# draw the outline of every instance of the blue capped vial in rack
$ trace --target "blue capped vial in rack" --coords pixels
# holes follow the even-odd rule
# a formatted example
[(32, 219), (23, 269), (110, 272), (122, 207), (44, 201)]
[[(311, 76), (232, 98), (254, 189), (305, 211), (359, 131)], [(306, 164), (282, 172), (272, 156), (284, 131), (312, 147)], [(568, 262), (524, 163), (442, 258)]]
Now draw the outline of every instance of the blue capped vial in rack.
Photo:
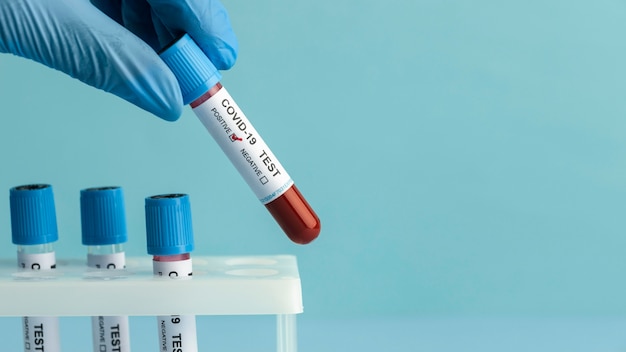
[[(189, 196), (185, 194), (168, 194), (149, 197), (145, 199), (146, 224), (148, 253), (153, 255), (153, 272), (155, 276), (176, 279), (191, 279), (192, 273), (192, 264), (190, 253), (194, 249), (194, 245)], [(160, 352), (173, 352), (177, 351), (198, 352), (195, 315), (157, 316)]]
[[(52, 187), (47, 184), (31, 184), (10, 188), (10, 203), (12, 242), (17, 245), (18, 269), (23, 270), (51, 270), (56, 268), (56, 258), (53, 245), (58, 239), (58, 233), (55, 208)], [(24, 351), (37, 351), (60, 352), (59, 322), (57, 317), (31, 317), (22, 317)]]
[[(80, 197), (82, 244), (88, 247), (87, 262), (88, 267), (96, 269), (123, 269), (127, 265), (123, 245), (127, 240), (127, 232), (125, 208), (122, 187), (113, 187), (98, 187), (81, 190)], [(130, 351), (130, 338), (128, 316), (92, 316), (92, 339), (94, 352), (107, 351)]]

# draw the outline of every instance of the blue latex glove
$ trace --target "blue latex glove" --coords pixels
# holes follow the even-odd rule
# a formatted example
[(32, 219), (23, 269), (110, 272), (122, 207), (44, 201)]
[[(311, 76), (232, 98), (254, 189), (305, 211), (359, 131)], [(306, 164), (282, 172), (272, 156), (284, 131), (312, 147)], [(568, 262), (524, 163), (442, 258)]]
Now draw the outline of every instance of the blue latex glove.
[(114, 94), (166, 120), (174, 121), (180, 116), (182, 109), (182, 99), (179, 86), (173, 74), (157, 55), (158, 51), (185, 32), (192, 36), (218, 69), (228, 69), (235, 63), (238, 46), (225, 9), (218, 0), (76, 0), (0, 0), (0, 51), (31, 59), (61, 71), (90, 85)]

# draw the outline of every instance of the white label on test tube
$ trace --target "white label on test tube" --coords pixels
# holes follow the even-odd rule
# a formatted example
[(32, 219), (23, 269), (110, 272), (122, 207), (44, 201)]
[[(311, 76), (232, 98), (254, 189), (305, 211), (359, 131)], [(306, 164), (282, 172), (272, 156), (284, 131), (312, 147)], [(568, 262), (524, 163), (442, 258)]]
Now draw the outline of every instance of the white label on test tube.
[(58, 319), (57, 317), (23, 317), (24, 347), (24, 351), (49, 352), (60, 352), (59, 328)]
[[(23, 317), (24, 347), (24, 351), (51, 352), (60, 352), (59, 322), (57, 317)], [(19, 268), (37, 270), (50, 270), (56, 267), (55, 252), (37, 253), (26, 253), (18, 252), (18, 262)]]
[[(158, 334), (160, 342), (159, 347), (159, 351), (164, 352), (198, 352), (197, 341), (196, 323), (194, 315), (173, 315), (169, 316), (157, 316), (158, 326)], [(191, 278), (192, 270), (192, 263), (191, 259), (177, 261), (153, 261), (153, 271), (154, 275), (180, 279)]]
[(192, 260), (190, 257), (189, 259), (177, 261), (153, 261), (153, 274), (157, 276), (166, 276), (172, 278), (181, 278), (190, 277), (192, 274)]
[(130, 342), (128, 337), (129, 325), (127, 316), (92, 316), (92, 332), (94, 337), (98, 336), (98, 339), (93, 338), (93, 351), (100, 352), (125, 352), (130, 351)]
[(90, 268), (107, 269), (121, 269), (125, 268), (125, 252), (116, 252), (118, 253), (100, 254), (93, 254), (89, 253), (87, 257), (87, 263)]
[[(125, 352), (130, 351), (129, 324), (127, 316), (92, 316), (92, 323), (93, 351), (98, 352)], [(125, 268), (125, 252), (116, 252), (118, 253), (96, 254), (89, 253), (87, 257), (88, 266), (92, 268), (109, 269), (120, 269)]]
[(262, 203), (267, 204), (280, 196), (293, 185), (292, 179), (240, 109), (223, 86), (214, 96), (193, 109), (195, 113), (212, 136)]
[(56, 266), (55, 252), (37, 253), (28, 253), (18, 252), (18, 265), (20, 269), (39, 270), (45, 270), (54, 269)]
[(158, 316), (158, 327), (160, 339), (160, 343), (159, 347), (161, 352), (197, 352), (198, 350), (197, 344), (195, 316), (191, 315), (173, 315), (169, 316)]

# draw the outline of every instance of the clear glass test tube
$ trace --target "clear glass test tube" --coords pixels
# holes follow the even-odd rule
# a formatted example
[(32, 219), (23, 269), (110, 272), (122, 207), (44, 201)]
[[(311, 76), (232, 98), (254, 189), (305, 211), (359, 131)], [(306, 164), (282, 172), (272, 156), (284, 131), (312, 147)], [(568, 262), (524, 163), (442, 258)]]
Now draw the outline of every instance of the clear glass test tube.
[(219, 72), (190, 36), (186, 34), (166, 48), (159, 55), (174, 73), (180, 84), (184, 104), (190, 104), (194, 112), (255, 194), (289, 238), (295, 243), (306, 244), (318, 237), (321, 229), (321, 223), (315, 212), (300, 192), (289, 175), (229, 93), (220, 83), (221, 76)]
[[(185, 194), (165, 194), (145, 198), (146, 225), (148, 253), (153, 255), (153, 272), (155, 276), (172, 279), (192, 279), (192, 262), (190, 254), (194, 246), (189, 197)], [(157, 325), (160, 352), (198, 352), (195, 315), (167, 315), (157, 317)]]
[[(58, 241), (58, 233), (53, 193), (51, 185), (43, 184), (31, 184), (15, 187), (10, 190), (10, 203), (12, 238), (12, 242), (17, 245), (17, 251), (18, 269), (23, 270), (52, 270), (56, 268), (56, 258), (52, 242)], [(59, 321), (57, 317), (40, 316), (22, 317), (24, 350), (26, 352), (38, 351), (53, 352), (60, 352)]]
[[(122, 187), (112, 186), (114, 187), (98, 187), (81, 190), (80, 196), (82, 244), (87, 246), (87, 264), (89, 268), (108, 270), (123, 269), (126, 265), (125, 253), (123, 245), (127, 240), (127, 233), (125, 209)], [(108, 351), (113, 352), (125, 352), (130, 351), (130, 343), (129, 322), (127, 316), (92, 316), (92, 343), (94, 352)]]

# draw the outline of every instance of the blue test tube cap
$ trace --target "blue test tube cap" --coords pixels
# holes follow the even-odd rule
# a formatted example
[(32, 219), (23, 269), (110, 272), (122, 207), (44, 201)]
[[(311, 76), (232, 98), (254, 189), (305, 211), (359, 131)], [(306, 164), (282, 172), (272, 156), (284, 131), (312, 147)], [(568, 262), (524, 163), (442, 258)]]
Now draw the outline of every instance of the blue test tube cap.
[(58, 240), (58, 232), (55, 207), (52, 186), (47, 184), (30, 184), (15, 187), (10, 189), (10, 206), (12, 237), (12, 242), (17, 245), (34, 245), (54, 242)]
[(89, 246), (118, 244), (127, 242), (127, 231), (125, 209), (123, 191), (121, 187), (113, 186), (111, 187), (99, 187), (89, 188), (81, 190), (80, 195), (81, 224), (82, 234), (82, 243)]
[(151, 196), (145, 199), (145, 210), (148, 253), (152, 255), (172, 255), (188, 253), (193, 250), (194, 244), (191, 215), (189, 196), (185, 194), (166, 194), (164, 195)]
[(168, 46), (159, 54), (161, 58), (172, 71), (177, 79), (180, 86), (184, 104), (186, 105), (200, 97), (218, 83), (222, 76), (215, 66), (201, 49), (189, 35), (185, 34), (179, 39)]

